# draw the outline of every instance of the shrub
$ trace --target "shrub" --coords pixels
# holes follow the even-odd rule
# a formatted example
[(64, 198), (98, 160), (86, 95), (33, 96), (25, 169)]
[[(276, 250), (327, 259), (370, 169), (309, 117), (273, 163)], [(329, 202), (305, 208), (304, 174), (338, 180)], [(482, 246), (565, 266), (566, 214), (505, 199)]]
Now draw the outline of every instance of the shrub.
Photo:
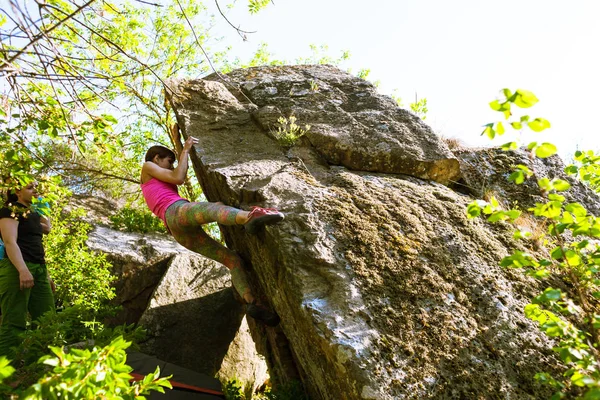
[[(63, 399), (116, 399), (129, 400), (138, 399), (154, 390), (163, 393), (165, 387), (170, 388), (169, 377), (160, 378), (160, 370), (157, 366), (156, 371), (138, 382), (130, 382), (132, 368), (126, 365), (126, 349), (132, 344), (121, 337), (113, 339), (107, 346), (83, 350), (71, 348), (67, 353), (63, 347), (50, 347), (52, 354), (42, 357), (38, 363), (48, 366), (49, 370), (38, 381), (22, 392), (18, 390), (11, 392), (4, 392), (5, 398), (20, 398), (28, 400)], [(13, 372), (6, 365), (6, 360), (0, 357), (0, 382), (4, 376), (10, 376)]]
[(88, 309), (97, 310), (110, 299), (114, 298), (115, 294), (111, 284), (115, 279), (111, 274), (111, 264), (106, 260), (106, 256), (89, 250), (86, 244), (91, 225), (78, 219), (83, 215), (83, 211), (79, 210), (68, 213), (62, 213), (60, 206), (52, 209), (52, 231), (43, 239), (46, 252), (46, 260), (49, 272), (56, 285), (55, 298), (58, 306), (64, 307), (81, 305)]
[(115, 214), (110, 217), (112, 223), (114, 228), (120, 230), (124, 230), (128, 232), (135, 232), (140, 233), (157, 232), (166, 233), (166, 229), (162, 221), (147, 210), (141, 210), (136, 208), (124, 207)]

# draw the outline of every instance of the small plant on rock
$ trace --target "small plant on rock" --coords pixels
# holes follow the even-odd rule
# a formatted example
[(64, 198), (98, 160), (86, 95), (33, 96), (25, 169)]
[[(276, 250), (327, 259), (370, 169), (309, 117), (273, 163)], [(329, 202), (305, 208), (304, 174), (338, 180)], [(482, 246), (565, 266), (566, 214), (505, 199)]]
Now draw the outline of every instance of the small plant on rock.
[(276, 140), (282, 145), (287, 147), (291, 147), (296, 143), (298, 139), (309, 131), (311, 127), (310, 125), (306, 125), (302, 128), (296, 124), (296, 118), (293, 114), (287, 118), (283, 117), (283, 116), (278, 119), (278, 124), (277, 130), (273, 130), (272, 133)]

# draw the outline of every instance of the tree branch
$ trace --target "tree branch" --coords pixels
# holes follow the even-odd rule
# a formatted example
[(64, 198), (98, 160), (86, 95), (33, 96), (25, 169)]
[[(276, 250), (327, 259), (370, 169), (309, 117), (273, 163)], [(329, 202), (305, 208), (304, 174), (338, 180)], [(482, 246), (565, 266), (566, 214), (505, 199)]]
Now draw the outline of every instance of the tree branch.
[[(19, 51), (14, 55), (7, 60), (2, 62), (0, 65), (0, 70), (5, 68), (3, 66), (10, 65), (14, 61), (28, 48), (34, 44), (39, 40), (45, 36), (41, 31), (40, 34), (37, 35)], [(45, 33), (47, 34), (51, 32), (73, 17), (78, 13), (95, 1), (96, 0), (90, 0), (79, 7), (72, 13), (68, 15), (57, 23), (48, 29)]]

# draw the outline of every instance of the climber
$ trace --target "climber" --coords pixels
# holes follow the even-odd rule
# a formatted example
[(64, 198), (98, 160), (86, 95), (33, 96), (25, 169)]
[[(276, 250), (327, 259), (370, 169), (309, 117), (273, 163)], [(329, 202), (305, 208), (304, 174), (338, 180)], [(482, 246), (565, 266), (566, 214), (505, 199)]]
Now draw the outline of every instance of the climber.
[(8, 193), (6, 201), (0, 211), (0, 233), (5, 245), (6, 257), (0, 260), (0, 303), (2, 315), (2, 322), (0, 326), (0, 354), (11, 359), (14, 355), (12, 348), (19, 344), (19, 334), (25, 331), (28, 311), (34, 322), (46, 312), (55, 312), (52, 284), (45, 263), (45, 255), (41, 236), (50, 232), (51, 228), (50, 218), (39, 213), (32, 202), (37, 195), (37, 183), (33, 182), (23, 187)]
[(141, 174), (141, 187), (146, 203), (152, 212), (162, 220), (176, 241), (188, 249), (223, 264), (230, 270), (233, 286), (247, 303), (246, 314), (270, 326), (276, 326), (280, 320), (278, 315), (259, 304), (250, 289), (241, 257), (236, 253), (213, 239), (202, 229), (202, 225), (215, 221), (224, 225), (243, 225), (247, 233), (254, 233), (262, 226), (274, 224), (284, 219), (284, 214), (274, 209), (252, 207), (250, 211), (245, 211), (216, 202), (191, 202), (179, 196), (177, 186), (184, 182), (188, 168), (188, 155), (193, 145), (199, 141), (195, 138), (190, 136), (185, 142), (179, 158), (177, 167), (172, 166), (176, 159), (174, 151), (162, 146), (153, 146), (147, 151)]

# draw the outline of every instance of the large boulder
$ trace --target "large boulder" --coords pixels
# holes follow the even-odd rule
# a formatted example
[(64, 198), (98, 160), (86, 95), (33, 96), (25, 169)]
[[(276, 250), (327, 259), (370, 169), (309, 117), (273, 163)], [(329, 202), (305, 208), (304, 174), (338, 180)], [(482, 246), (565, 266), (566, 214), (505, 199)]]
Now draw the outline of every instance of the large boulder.
[[(252, 236), (238, 226), (221, 227), (227, 244), (245, 258), (255, 292), (278, 312), (283, 320), (277, 329), (250, 325), (276, 382), (299, 378), (313, 399), (546, 398), (550, 393), (534, 383), (535, 372), (558, 369), (550, 343), (523, 314), (523, 307), (539, 288), (538, 283), (517, 271), (500, 268), (497, 263), (515, 246), (511, 227), (466, 219), (465, 206), (474, 199), (443, 185), (459, 181), (458, 161), (418, 118), (398, 108), (392, 100), (376, 94), (371, 85), (330, 66), (256, 67), (194, 81), (169, 80), (166, 93), (185, 137), (194, 135), (199, 141), (191, 158), (208, 199), (243, 208), (258, 204), (283, 210), (287, 219)], [(299, 125), (310, 124), (310, 131), (293, 146), (282, 145), (274, 138), (275, 120), (295, 114)]]

